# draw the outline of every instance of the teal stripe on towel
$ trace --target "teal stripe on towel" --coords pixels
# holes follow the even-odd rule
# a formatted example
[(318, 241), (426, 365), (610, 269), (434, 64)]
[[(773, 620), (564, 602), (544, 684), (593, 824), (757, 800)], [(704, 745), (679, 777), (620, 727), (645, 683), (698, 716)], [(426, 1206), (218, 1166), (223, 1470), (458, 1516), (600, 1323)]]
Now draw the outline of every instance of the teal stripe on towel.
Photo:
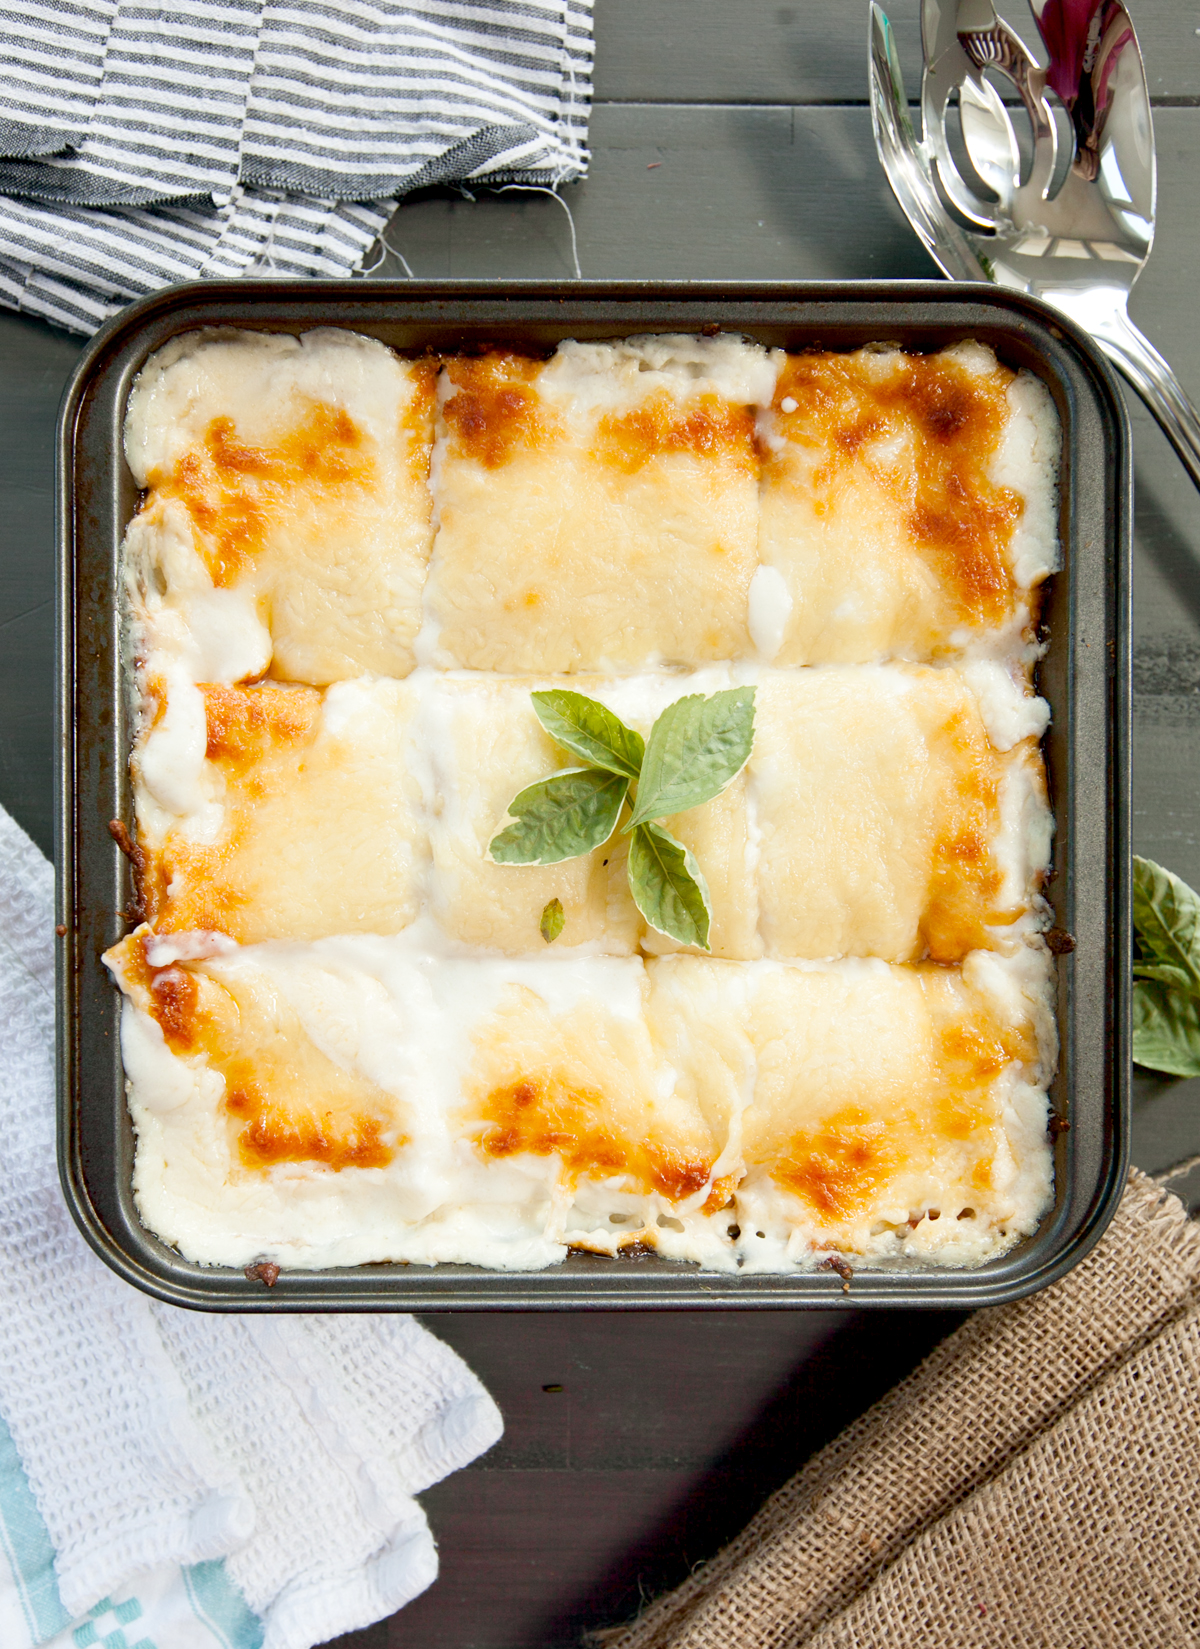
[(263, 1623), (249, 1608), (237, 1587), (228, 1575), (223, 1560), (212, 1560), (187, 1567), (182, 1572), (188, 1595), (197, 1617), (210, 1626), (228, 1649), (261, 1649), (264, 1636)]
[(32, 1640), (38, 1644), (71, 1624), (58, 1591), (53, 1549), (47, 1530), (39, 1512), (7, 1424), (0, 1415), (0, 1542), (8, 1559), (30, 1627)]

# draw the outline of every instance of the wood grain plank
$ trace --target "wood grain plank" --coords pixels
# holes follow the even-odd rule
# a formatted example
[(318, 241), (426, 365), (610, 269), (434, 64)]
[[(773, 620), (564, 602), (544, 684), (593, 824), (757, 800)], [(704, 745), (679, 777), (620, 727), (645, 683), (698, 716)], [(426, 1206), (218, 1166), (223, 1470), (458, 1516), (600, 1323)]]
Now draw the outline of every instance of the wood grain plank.
[[(562, 191), (573, 213), (582, 272), (588, 278), (708, 279), (933, 278), (938, 273), (899, 211), (876, 158), (868, 110), (832, 108), (714, 108), (658, 105), (596, 108), (593, 121), (593, 158), (589, 178)], [(417, 276), (440, 278), (567, 278), (572, 274), (570, 226), (561, 205), (545, 195), (480, 193), (475, 203), (440, 190), (402, 204), (387, 233)]]
[(26, 317), (0, 311), (0, 501), (0, 746), (0, 800), (48, 855), (53, 852), (52, 758), (54, 683), (54, 435), (60, 394), (83, 344)]
[(524, 1439), (513, 1435), (477, 1464), (421, 1495), (443, 1554), (437, 1586), (392, 1619), (388, 1649), (554, 1649), (577, 1644), (581, 1630), (629, 1617), (642, 1599), (677, 1583), (696, 1562), (718, 1550), (811, 1453), (919, 1361), (960, 1319), (956, 1314), (895, 1312), (839, 1319), (823, 1313), (771, 1313), (737, 1322), (702, 1313), (645, 1317), (612, 1313), (526, 1318), (426, 1318), (427, 1325), (455, 1345), (497, 1395), (512, 1435), (528, 1427), (529, 1403), (519, 1387), (534, 1373), (557, 1370), (565, 1376), (563, 1394), (537, 1394), (562, 1429), (559, 1465), (532, 1466)]
[[(516, 1322), (504, 1316), (425, 1315), (421, 1322), (462, 1354), (485, 1380), (506, 1419), (506, 1435), (480, 1463), (488, 1471), (551, 1469), (693, 1469), (732, 1449), (801, 1366), (827, 1349), (845, 1320), (834, 1312), (770, 1312), (750, 1314), (731, 1332), (720, 1330), (709, 1312), (667, 1313), (643, 1317), (608, 1311), (525, 1315)], [(521, 1345), (521, 1357), (513, 1359), (514, 1341)]]
[[(835, 5), (779, 4), (777, 0), (742, 0), (734, 7), (725, 0), (595, 0), (596, 97), (603, 100), (752, 103), (861, 102), (867, 98), (866, 62), (867, 0)], [(1195, 8), (1172, 0), (1137, 0), (1131, 7), (1145, 61), (1152, 98), (1200, 98), (1200, 45)], [(881, 0), (896, 32), (907, 89), (914, 96), (921, 72), (919, 0)], [(1037, 52), (1040, 45), (1029, 7), (1021, 0), (997, 0), (997, 9)]]

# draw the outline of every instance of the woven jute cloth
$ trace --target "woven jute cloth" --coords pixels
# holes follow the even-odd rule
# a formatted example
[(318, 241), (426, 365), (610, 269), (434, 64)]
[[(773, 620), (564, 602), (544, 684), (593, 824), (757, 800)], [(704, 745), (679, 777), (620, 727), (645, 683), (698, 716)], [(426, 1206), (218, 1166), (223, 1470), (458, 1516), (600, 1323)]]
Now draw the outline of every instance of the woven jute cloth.
[(914, 1372), (781, 1489), (734, 1542), (675, 1591), (650, 1605), (634, 1624), (595, 1635), (609, 1649), (921, 1649), (1018, 1646), (1022, 1649), (1195, 1649), (1200, 1643), (1200, 1229), (1176, 1198), (1134, 1170), (1117, 1214), (1098, 1246), (1063, 1281), (1022, 1302), (978, 1312)]

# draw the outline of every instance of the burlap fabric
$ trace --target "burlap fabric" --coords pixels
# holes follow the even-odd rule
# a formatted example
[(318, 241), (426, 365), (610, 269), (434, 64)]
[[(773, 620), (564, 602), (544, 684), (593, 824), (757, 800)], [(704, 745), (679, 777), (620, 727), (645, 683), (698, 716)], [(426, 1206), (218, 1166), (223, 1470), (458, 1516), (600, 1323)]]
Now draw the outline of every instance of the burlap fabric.
[(1021, 1303), (978, 1312), (913, 1374), (815, 1458), (766, 1504), (740, 1537), (674, 1592), (652, 1604), (633, 1625), (596, 1635), (607, 1649), (902, 1649), (912, 1646), (1063, 1649), (1195, 1649), (1200, 1643), (1200, 1229), (1174, 1197), (1134, 1170), (1119, 1211), (1098, 1247), (1060, 1283)]

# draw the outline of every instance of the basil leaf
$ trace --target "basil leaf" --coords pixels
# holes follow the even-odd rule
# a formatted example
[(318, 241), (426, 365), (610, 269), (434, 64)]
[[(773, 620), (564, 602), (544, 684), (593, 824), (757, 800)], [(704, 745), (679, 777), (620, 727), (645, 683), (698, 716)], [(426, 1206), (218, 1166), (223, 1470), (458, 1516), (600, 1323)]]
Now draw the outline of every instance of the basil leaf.
[(1133, 862), (1135, 951), (1133, 1003), (1133, 1057), (1137, 1064), (1178, 1076), (1200, 1076), (1200, 896), (1179, 878), (1154, 862), (1135, 856)]
[(1200, 896), (1182, 880), (1152, 861), (1133, 856), (1133, 890), (1134, 922), (1138, 953), (1136, 961), (1145, 964), (1167, 965), (1184, 973), (1194, 990), (1200, 991)]
[(1191, 989), (1191, 978), (1183, 969), (1169, 964), (1150, 965), (1135, 963), (1133, 970), (1135, 978), (1153, 980), (1186, 993)]
[(561, 745), (590, 765), (633, 778), (639, 775), (644, 751), (644, 743), (640, 734), (630, 729), (606, 706), (581, 694), (564, 690), (549, 690), (531, 693), (534, 709), (545, 730)]
[(754, 687), (741, 687), (709, 696), (689, 695), (666, 707), (655, 723), (645, 750), (634, 813), (626, 827), (627, 831), (647, 821), (685, 811), (715, 797), (731, 782), (749, 758), (754, 732)]
[(681, 943), (709, 950), (710, 902), (707, 884), (691, 851), (659, 825), (645, 824), (635, 828), (631, 835), (628, 865), (629, 886), (636, 905), (651, 926)]
[(540, 932), (543, 939), (547, 944), (553, 943), (562, 933), (565, 921), (564, 910), (560, 899), (556, 897), (545, 904), (540, 921)]
[(509, 803), (508, 812), (517, 820), (493, 837), (489, 850), (492, 861), (502, 864), (552, 864), (587, 853), (608, 840), (616, 826), (629, 784), (628, 778), (593, 768), (569, 769), (524, 789)]
[(1141, 1066), (1182, 1077), (1200, 1076), (1200, 1000), (1193, 994), (1180, 992), (1158, 981), (1138, 979), (1133, 988), (1133, 1059)]

